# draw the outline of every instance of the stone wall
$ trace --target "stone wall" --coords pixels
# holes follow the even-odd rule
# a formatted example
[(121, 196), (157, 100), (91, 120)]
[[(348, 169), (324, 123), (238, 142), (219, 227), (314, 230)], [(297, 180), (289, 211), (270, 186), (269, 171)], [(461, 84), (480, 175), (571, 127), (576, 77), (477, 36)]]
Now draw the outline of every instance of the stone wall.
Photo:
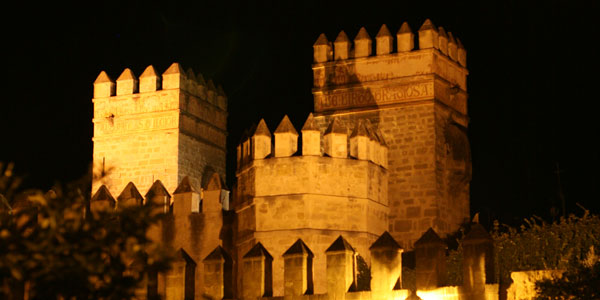
[(203, 176), (210, 176), (215, 171), (225, 178), (226, 128), (226, 99), (222, 89), (217, 89), (210, 80), (207, 84), (200, 75), (196, 76), (190, 69), (185, 74), (175, 62), (162, 76), (158, 75), (152, 66), (148, 67), (139, 79), (127, 68), (114, 83), (104, 71), (98, 77), (94, 84), (94, 155), (94, 169), (96, 177), (104, 172), (107, 176), (93, 181), (93, 191), (104, 183), (115, 196), (128, 182), (134, 182), (144, 194), (156, 179), (160, 179), (168, 190), (174, 190), (177, 185), (185, 176), (189, 176), (194, 186), (199, 187)]
[[(371, 41), (364, 28), (354, 41), (354, 48), (344, 32), (340, 33), (333, 44), (333, 49), (325, 36), (321, 35), (314, 46), (315, 64), (313, 64), (315, 120), (323, 130), (333, 119), (337, 119), (350, 130), (358, 120), (366, 120), (382, 133), (388, 148), (388, 170), (389, 174), (388, 197), (390, 205), (390, 216), (389, 231), (404, 247), (411, 248), (416, 239), (431, 226), (443, 234), (453, 232), (469, 215), (470, 149), (465, 134), (468, 123), (467, 113), (466, 54), (459, 41), (427, 20), (419, 30), (419, 49), (414, 49), (413, 41), (414, 35), (407, 23), (403, 24), (396, 36), (398, 50), (395, 54), (389, 46), (394, 40), (386, 26), (382, 26), (373, 43), (377, 45), (376, 55), (371, 55)], [(328, 56), (322, 53), (334, 53)]]
[[(206, 271), (203, 267), (203, 260), (208, 257), (212, 250), (225, 244), (222, 232), (224, 227), (222, 195), (224, 187), (219, 173), (213, 173), (201, 190), (196, 190), (193, 186), (189, 177), (185, 177), (174, 190), (169, 192), (160, 181), (156, 181), (151, 187), (151, 191), (144, 201), (134, 184), (128, 186), (121, 194), (114, 205), (97, 205), (98, 202), (103, 202), (107, 200), (116, 201), (105, 185), (101, 186), (92, 198), (92, 213), (99, 209), (114, 210), (123, 205), (142, 205), (150, 203), (166, 203), (167, 209), (163, 210), (159, 209), (165, 216), (159, 223), (152, 226), (147, 235), (152, 239), (175, 251), (176, 255), (171, 271), (155, 276), (158, 283), (155, 292), (165, 299), (183, 299), (183, 295), (195, 294), (194, 299), (202, 299), (202, 295), (208, 286), (204, 283)], [(140, 295), (146, 295), (148, 287), (142, 285), (136, 293)], [(132, 197), (138, 201), (133, 202), (129, 201)]]
[(151, 95), (125, 96), (117, 96), (113, 98), (94, 99), (94, 170), (97, 175), (102, 169), (107, 173), (106, 177), (93, 182), (93, 190), (97, 189), (101, 184), (106, 184), (112, 194), (117, 195), (129, 181), (136, 183), (144, 194), (156, 179), (160, 179), (173, 190), (176, 186), (178, 181), (177, 171), (178, 153), (178, 126), (179, 122), (178, 103), (179, 92), (175, 91), (165, 91)]
[[(239, 156), (248, 158), (242, 159), (237, 172), (238, 181), (235, 202), (238, 223), (237, 244), (238, 262), (243, 259), (243, 255), (259, 242), (267, 248), (273, 257), (273, 296), (283, 295), (284, 262), (282, 256), (288, 247), (298, 239), (302, 239), (315, 253), (313, 264), (315, 272), (324, 273), (326, 269), (326, 258), (323, 254), (333, 239), (342, 235), (356, 247), (358, 253), (370, 262), (368, 247), (387, 227), (388, 206), (387, 195), (388, 178), (386, 169), (372, 160), (360, 159), (353, 157), (328, 157), (326, 151), (321, 152), (319, 140), (314, 145), (317, 151), (307, 150), (317, 155), (306, 155), (292, 156), (293, 152), (283, 151), (289, 155), (284, 157), (270, 156), (271, 138), (259, 125), (252, 137), (243, 143), (249, 143), (248, 147), (242, 147)], [(308, 125), (302, 131), (303, 147), (290, 146), (289, 140), (276, 139), (281, 132), (275, 131), (276, 138), (274, 148), (286, 146), (296, 149), (305, 149), (311, 142), (306, 140)], [(341, 147), (345, 149), (357, 141), (352, 137), (349, 143), (345, 133), (332, 133), (324, 133), (324, 139), (333, 134), (339, 134)], [(318, 293), (323, 292), (326, 286), (325, 278), (321, 277), (314, 280), (314, 291)], [(261, 134), (269, 140), (263, 144), (258, 138)], [(337, 139), (332, 139), (332, 149), (337, 148)], [(257, 158), (255, 153), (263, 153), (264, 158)], [(372, 159), (380, 162), (378, 156), (372, 154)], [(291, 144), (298, 143), (298, 135)], [(259, 147), (268, 147), (267, 152)], [(242, 265), (238, 264), (240, 275)], [(319, 138), (322, 133), (317, 131)], [(241, 275), (238, 284), (242, 281)]]
[[(159, 77), (151, 65), (138, 78), (127, 68), (114, 83), (103, 71), (94, 84), (94, 165), (96, 174), (108, 174), (93, 182), (94, 200), (92, 210), (117, 208), (124, 195), (135, 196), (134, 202), (139, 204), (144, 200), (137, 188), (144, 194), (150, 187), (150, 201), (163, 203), (163, 212), (171, 215), (164, 223), (152, 230), (151, 236), (180, 250), (174, 272), (158, 276), (158, 293), (170, 299), (193, 293), (198, 300), (202, 293), (214, 293), (218, 299), (227, 296), (283, 296), (285, 291), (309, 290), (316, 295), (299, 297), (330, 299), (324, 293), (334, 290), (337, 298), (373, 299), (408, 296), (408, 291), (391, 290), (398, 280), (400, 244), (408, 250), (429, 227), (442, 234), (454, 231), (469, 214), (470, 150), (465, 133), (467, 124), (466, 52), (459, 41), (427, 20), (419, 30), (419, 49), (414, 49), (414, 34), (405, 22), (398, 32), (395, 39), (384, 24), (373, 42), (363, 27), (352, 43), (342, 31), (333, 44), (322, 34), (314, 45), (314, 117), (311, 113), (299, 134), (286, 116), (272, 133), (263, 120), (238, 146), (237, 182), (233, 204), (235, 215), (224, 221), (220, 203), (225, 170), (227, 102), (223, 91), (190, 70), (184, 72), (176, 62)], [(347, 293), (356, 270), (354, 259), (359, 253), (371, 264), (379, 279), (371, 292)], [(295, 281), (286, 284), (284, 253), (298, 272), (288, 270)], [(446, 287), (441, 293), (455, 298), (466, 292)], [(324, 273), (334, 269), (345, 274), (342, 282)], [(244, 266), (269, 272), (250, 278)], [(224, 241), (224, 230), (233, 230), (231, 241)], [(487, 294), (488, 286), (478, 286), (477, 295)], [(314, 278), (301, 278), (308, 273), (309, 264), (315, 274)], [(204, 280), (224, 287), (206, 287)], [(290, 245), (300, 245), (301, 250), (290, 251)], [(234, 282), (228, 290), (226, 276)], [(204, 258), (205, 268), (196, 267)], [(199, 207), (211, 207), (204, 212)], [(382, 262), (385, 256), (393, 260)]]
[[(419, 278), (427, 280), (429, 284), (419, 286), (415, 292), (398, 288), (402, 283), (401, 271), (403, 251), (390, 234), (386, 231), (370, 244), (368, 251), (371, 257), (371, 273), (370, 288), (365, 291), (357, 291), (356, 263), (355, 259), (358, 251), (345, 235), (329, 239), (327, 248), (320, 253), (326, 259), (325, 270), (315, 268), (313, 258), (320, 254), (312, 245), (302, 238), (284, 246), (285, 250), (281, 258), (285, 262), (282, 280), (285, 288), (280, 296), (273, 295), (277, 281), (275, 267), (273, 263), (276, 258), (273, 251), (280, 245), (266, 245), (262, 240), (246, 250), (240, 261), (243, 280), (243, 294), (238, 295), (238, 299), (293, 299), (316, 300), (351, 299), (410, 299), (437, 300), (442, 299), (451, 300), (499, 300), (499, 286), (489, 277), (487, 267), (489, 262), (493, 261), (493, 254), (487, 251), (492, 239), (479, 224), (473, 224), (474, 229), (465, 236), (463, 242), (471, 246), (471, 251), (464, 252), (464, 260), (474, 262), (463, 269), (463, 277), (472, 279), (469, 284), (458, 286), (447, 286), (442, 282), (430, 279), (446, 271), (431, 263), (417, 264), (417, 274), (428, 274)], [(445, 245), (432, 228), (418, 240), (416, 256), (418, 261), (441, 260), (445, 264), (445, 255), (440, 256), (433, 248), (439, 248), (445, 252)], [(221, 284), (216, 291), (205, 295), (209, 299), (221, 299), (225, 285)], [(312, 282), (325, 281), (323, 289), (319, 292), (311, 290)], [(224, 268), (221, 274), (216, 273), (206, 274), (212, 277), (225, 278), (226, 271)]]

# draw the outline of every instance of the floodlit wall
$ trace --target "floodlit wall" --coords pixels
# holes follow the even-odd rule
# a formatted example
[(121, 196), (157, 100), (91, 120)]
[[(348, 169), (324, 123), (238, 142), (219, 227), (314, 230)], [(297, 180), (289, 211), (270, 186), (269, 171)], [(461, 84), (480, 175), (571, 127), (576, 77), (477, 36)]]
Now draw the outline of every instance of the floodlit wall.
[[(370, 291), (356, 291), (357, 277), (356, 261), (357, 249), (342, 236), (335, 238), (321, 255), (326, 257), (325, 271), (318, 271), (312, 264), (313, 257), (318, 254), (302, 238), (287, 246), (282, 258), (285, 262), (283, 282), (285, 288), (281, 296), (273, 297), (274, 285), (276, 281), (273, 262), (277, 258), (272, 255), (274, 249), (264, 246), (262, 242), (255, 243), (244, 255), (240, 263), (243, 286), (243, 292), (238, 298), (243, 299), (296, 299), (315, 300), (344, 299), (414, 299), (415, 295), (424, 300), (499, 300), (499, 285), (495, 283), (486, 283), (486, 263), (494, 258), (486, 252), (488, 241), (487, 236), (476, 230), (464, 239), (476, 248), (472, 253), (465, 253), (465, 260), (472, 259), (471, 254), (480, 257), (478, 253), (484, 254), (475, 264), (470, 264), (463, 275), (473, 274), (482, 278), (474, 280), (475, 285), (452, 286), (434, 285), (412, 291), (398, 288), (402, 283), (401, 271), (402, 267), (402, 249), (389, 233), (385, 232), (372, 243), (369, 248), (371, 259), (371, 270)], [(438, 234), (431, 229), (420, 238), (421, 243), (416, 248), (429, 248), (433, 244), (437, 244)], [(325, 291), (318, 293), (311, 290), (312, 283), (322, 278), (326, 279)], [(417, 272), (421, 271), (428, 274), (436, 273), (440, 270), (433, 265), (417, 266)], [(220, 293), (204, 295), (210, 299), (220, 299)], [(417, 255), (431, 256), (431, 252), (417, 252)], [(222, 278), (221, 274), (208, 274)], [(530, 299), (528, 298), (508, 298), (512, 299)], [(222, 290), (223, 285), (216, 290)]]
[[(313, 264), (316, 273), (325, 273), (327, 260), (324, 253), (332, 240), (343, 234), (364, 258), (370, 260), (369, 246), (387, 227), (388, 204), (387, 199), (387, 172), (382, 154), (387, 150), (383, 141), (370, 138), (359, 139), (363, 134), (358, 132), (349, 136), (345, 128), (337, 128), (335, 123), (322, 133), (312, 126), (313, 119), (310, 115), (299, 135), (286, 116), (272, 135), (264, 121), (260, 122), (251, 137), (247, 137), (238, 148), (238, 181), (235, 202), (238, 225), (236, 241), (239, 261), (242, 255), (258, 242), (267, 247), (273, 256), (273, 296), (283, 295), (284, 261), (282, 257), (288, 246), (300, 238), (315, 252)], [(326, 279), (321, 277), (314, 280), (314, 292), (320, 293), (326, 290)], [(321, 152), (321, 139), (328, 140), (328, 147)], [(238, 265), (238, 273), (242, 274), (242, 266)], [(238, 275), (238, 285), (242, 284), (242, 278)], [(356, 152), (347, 150), (356, 145)], [(303, 147), (297, 147), (300, 139)], [(303, 152), (296, 154), (300, 148)]]
[(93, 161), (96, 178), (93, 182), (93, 191), (103, 184), (115, 195), (130, 182), (134, 182), (141, 190), (146, 190), (159, 178), (168, 190), (174, 190), (185, 176), (189, 176), (194, 185), (199, 186), (207, 169), (218, 172), (224, 178), (225, 172), (227, 100), (222, 88), (215, 88), (213, 81), (205, 82), (201, 74), (195, 75), (191, 69), (185, 74), (178, 63), (173, 63), (162, 75), (158, 75), (151, 65), (138, 78), (127, 68), (114, 83), (103, 70), (94, 83), (94, 140)]
[(314, 44), (313, 87), (315, 121), (322, 130), (335, 118), (348, 127), (360, 120), (367, 121), (380, 131), (387, 144), (388, 152), (388, 198), (390, 207), (389, 228), (392, 235), (406, 248), (410, 248), (423, 232), (431, 226), (444, 235), (453, 231), (469, 216), (469, 183), (471, 178), (470, 147), (466, 138), (467, 118), (466, 52), (460, 41), (441, 27), (436, 27), (428, 19), (415, 34), (405, 22), (394, 37), (384, 24), (372, 40), (365, 29), (361, 29), (352, 42), (343, 30), (332, 43), (323, 33)]

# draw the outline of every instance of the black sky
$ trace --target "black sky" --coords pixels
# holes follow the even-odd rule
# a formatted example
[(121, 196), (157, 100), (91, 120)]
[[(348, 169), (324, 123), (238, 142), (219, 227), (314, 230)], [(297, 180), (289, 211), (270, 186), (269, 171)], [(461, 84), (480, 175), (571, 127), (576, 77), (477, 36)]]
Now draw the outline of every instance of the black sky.
[(175, 61), (223, 85), (229, 99), (228, 182), (234, 181), (235, 147), (244, 129), (264, 118), (273, 130), (286, 112), (298, 129), (312, 109), (312, 45), (322, 31), (332, 41), (342, 29), (352, 38), (363, 25), (373, 38), (384, 22), (394, 33), (406, 20), (415, 32), (426, 18), (458, 36), (468, 50), (469, 134), (472, 148), (473, 174), (471, 193), (472, 213), (480, 211), (485, 219), (499, 218), (505, 222), (513, 222), (531, 214), (548, 217), (552, 205), (559, 207), (556, 168), (560, 168), (561, 184), (569, 212), (581, 213), (575, 203), (600, 213), (600, 152), (596, 146), (600, 133), (597, 89), (600, 36), (596, 17), (600, 11), (598, 1), (412, 1), (379, 2), (281, 1), (217, 1), (186, 3), (167, 2), (152, 4), (145, 1), (96, 2), (90, 7), (49, 4), (45, 7), (29, 4), (11, 4), (4, 9), (4, 86), (0, 108), (0, 161), (14, 161), (19, 174), (27, 175), (26, 186), (49, 188), (55, 180), (65, 182), (83, 176), (92, 158), (92, 82), (103, 69), (114, 79), (128, 66), (139, 76), (146, 66), (152, 64), (160, 73)]

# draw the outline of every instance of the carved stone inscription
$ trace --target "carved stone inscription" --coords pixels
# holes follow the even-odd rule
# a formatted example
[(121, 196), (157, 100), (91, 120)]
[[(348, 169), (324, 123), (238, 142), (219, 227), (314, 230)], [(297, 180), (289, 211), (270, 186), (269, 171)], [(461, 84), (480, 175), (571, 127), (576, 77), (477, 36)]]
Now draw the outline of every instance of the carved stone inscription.
[(95, 124), (95, 136), (103, 134), (120, 134), (138, 131), (151, 130), (175, 128), (178, 126), (178, 122), (177, 115), (172, 115), (170, 116), (161, 116), (138, 119), (130, 119), (120, 120), (114, 117), (107, 117), (105, 121), (97, 122)]
[(317, 66), (313, 68), (314, 87), (333, 86), (356, 83), (361, 83), (392, 79), (419, 74), (431, 73), (430, 67), (433, 57), (433, 52), (424, 52), (422, 53), (407, 53), (400, 55), (393, 55), (387, 58), (377, 57), (373, 57), (369, 59), (360, 61), (353, 61), (349, 63), (338, 63), (333, 65)]
[(325, 75), (325, 69), (314, 69), (314, 87), (322, 87), (326, 85), (339, 85), (351, 83), (375, 81), (392, 79), (397, 77), (395, 73), (391, 72), (382, 72), (370, 74), (365, 74), (357, 73), (351, 70), (344, 66), (337, 66), (331, 70), (334, 70)]
[(315, 94), (315, 111), (325, 111), (329, 110), (351, 108), (375, 106), (401, 102), (412, 100), (418, 100), (434, 97), (434, 88), (433, 81), (427, 82), (420, 82), (390, 86), (386, 86), (381, 88), (367, 87), (361, 87), (340, 91), (336, 91), (320, 94)]

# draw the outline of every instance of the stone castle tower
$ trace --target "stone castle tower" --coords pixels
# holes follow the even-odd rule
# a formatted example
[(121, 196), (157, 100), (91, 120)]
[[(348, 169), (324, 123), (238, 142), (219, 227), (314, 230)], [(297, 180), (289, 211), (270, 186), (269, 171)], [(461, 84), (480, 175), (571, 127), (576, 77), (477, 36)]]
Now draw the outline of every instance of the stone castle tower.
[(406, 21), (396, 34), (396, 53), (392, 53), (395, 39), (384, 24), (373, 42), (363, 27), (355, 37), (353, 49), (345, 31), (340, 32), (332, 45), (323, 34), (314, 44), (313, 87), (315, 119), (322, 129), (333, 119), (337, 119), (350, 131), (358, 120), (365, 120), (380, 132), (388, 148), (388, 197), (390, 209), (389, 233), (405, 247), (411, 248), (415, 241), (430, 227), (444, 234), (454, 231), (469, 215), (469, 183), (471, 178), (470, 147), (466, 133), (467, 121), (466, 52), (461, 43), (451, 32), (446, 33), (443, 27), (436, 28), (428, 19), (418, 31), (419, 50), (414, 47), (414, 35)]
[(178, 63), (173, 63), (160, 77), (152, 66), (147, 67), (138, 80), (130, 69), (125, 69), (114, 83), (103, 71), (94, 82), (94, 140), (93, 160), (96, 173), (105, 173), (106, 177), (93, 182), (93, 191), (104, 183), (115, 196), (131, 181), (142, 191), (148, 190), (155, 180), (160, 179), (168, 191), (173, 191), (182, 179), (188, 175), (194, 185), (198, 186), (215, 172), (224, 178), (225, 172), (227, 102), (223, 89), (216, 89), (212, 81), (205, 82), (201, 74), (195, 75), (190, 68), (185, 74)]
[(227, 104), (223, 91), (190, 70), (184, 72), (175, 62), (160, 77), (150, 65), (138, 79), (127, 68), (114, 83), (103, 71), (94, 83), (94, 167), (107, 176), (94, 181), (91, 209), (108, 209), (129, 203), (161, 203), (170, 218), (150, 233), (154, 239), (178, 249), (180, 254), (177, 268), (156, 278), (157, 284), (143, 292), (162, 295), (167, 299), (230, 298), (250, 299), (265, 296), (344, 293), (356, 286), (356, 258), (359, 254), (371, 265), (374, 278), (387, 273), (374, 289), (390, 290), (400, 283), (401, 247), (412, 249), (417, 239), (430, 228), (444, 235), (455, 230), (469, 214), (470, 148), (465, 133), (467, 124), (466, 53), (459, 40), (427, 20), (419, 30), (417, 39), (405, 22), (394, 38), (384, 24), (373, 42), (363, 27), (352, 44), (343, 30), (332, 45), (323, 34), (314, 43), (314, 114), (309, 115), (301, 129), (295, 129), (287, 116), (275, 127), (261, 120), (237, 146), (237, 177), (230, 206), (224, 181)]

